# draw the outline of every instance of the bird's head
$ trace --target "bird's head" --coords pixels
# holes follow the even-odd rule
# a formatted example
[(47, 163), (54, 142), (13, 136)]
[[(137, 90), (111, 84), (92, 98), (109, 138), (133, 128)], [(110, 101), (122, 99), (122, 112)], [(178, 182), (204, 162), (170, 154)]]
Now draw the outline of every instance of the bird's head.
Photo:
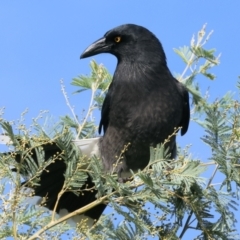
[(102, 53), (110, 53), (116, 56), (120, 62), (122, 60), (139, 61), (148, 61), (159, 60), (166, 65), (166, 58), (161, 44), (154, 34), (144, 27), (132, 24), (126, 24), (115, 28), (109, 31), (101, 38), (90, 45), (82, 54), (79, 58), (84, 58), (96, 55)]

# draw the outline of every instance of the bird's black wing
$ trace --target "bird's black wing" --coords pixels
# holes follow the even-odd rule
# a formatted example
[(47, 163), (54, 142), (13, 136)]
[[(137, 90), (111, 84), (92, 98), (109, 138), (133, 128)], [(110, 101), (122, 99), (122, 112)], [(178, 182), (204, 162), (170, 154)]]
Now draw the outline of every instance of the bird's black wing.
[(190, 118), (190, 113), (189, 98), (189, 94), (187, 90), (184, 85), (176, 80), (178, 84), (178, 86), (183, 98), (183, 109), (181, 123), (180, 121), (179, 127), (182, 127), (181, 131), (181, 135), (183, 135), (187, 132), (189, 124)]
[(101, 131), (103, 127), (103, 132), (105, 133), (107, 129), (109, 122), (109, 113), (110, 109), (111, 95), (111, 90), (112, 82), (109, 87), (108, 91), (104, 100), (101, 112), (101, 119), (99, 125), (99, 134), (101, 134)]

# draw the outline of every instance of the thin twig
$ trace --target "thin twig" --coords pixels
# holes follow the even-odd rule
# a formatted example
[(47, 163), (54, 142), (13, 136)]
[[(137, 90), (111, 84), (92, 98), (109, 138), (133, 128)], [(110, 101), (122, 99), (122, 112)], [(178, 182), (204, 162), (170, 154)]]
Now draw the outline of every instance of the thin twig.
[(201, 163), (200, 166), (207, 166), (212, 165), (216, 165), (216, 162), (212, 161), (212, 162), (205, 163)]
[[(196, 48), (200, 46), (201, 47), (208, 41), (213, 31), (210, 32), (203, 43), (201, 43), (203, 39), (203, 37), (205, 33), (206, 24), (205, 23), (200, 31), (199, 30), (198, 38), (197, 42), (195, 46)], [(185, 68), (182, 73), (179, 79), (180, 83), (182, 81), (184, 76), (189, 68), (190, 68), (194, 61), (195, 61), (199, 58), (194, 59), (195, 55), (193, 52), (192, 53)], [(194, 44), (193, 38), (195, 37), (193, 36), (191, 43), (192, 42), (191, 46), (192, 45)], [(203, 34), (200, 34), (201, 33)]]
[(67, 95), (67, 92), (66, 92), (63, 80), (62, 78), (60, 81), (61, 86), (61, 90), (63, 94), (66, 101), (66, 103), (72, 113), (73, 117), (77, 124), (78, 122), (79, 126), (80, 124), (78, 120), (74, 111), (74, 109), (71, 105), (69, 101), (69, 99)]
[(207, 189), (210, 185), (212, 181), (215, 176), (219, 166), (219, 164), (216, 164), (216, 166), (212, 175), (211, 178), (210, 178), (206, 188)]
[(112, 195), (116, 193), (117, 192), (112, 192), (110, 195), (104, 196), (85, 206), (65, 216), (55, 221), (52, 221), (44, 227), (38, 231), (32, 236), (27, 240), (32, 240), (40, 237), (39, 235), (43, 233), (47, 230), (53, 227), (62, 222), (63, 222), (76, 215), (78, 215), (82, 214), (90, 209), (94, 208), (95, 207), (100, 204), (104, 203), (107, 198)]
[(91, 97), (88, 110), (83, 122), (82, 122), (81, 126), (79, 123), (79, 126), (78, 133), (75, 139), (78, 140), (84, 126), (85, 125), (88, 118), (89, 117), (92, 110), (92, 107), (95, 93), (95, 89), (93, 88), (92, 87), (91, 96)]

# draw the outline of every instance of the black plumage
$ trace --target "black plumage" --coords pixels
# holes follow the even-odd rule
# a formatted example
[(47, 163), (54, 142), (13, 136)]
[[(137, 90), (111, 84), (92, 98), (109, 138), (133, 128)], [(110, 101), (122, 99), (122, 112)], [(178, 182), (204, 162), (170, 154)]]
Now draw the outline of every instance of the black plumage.
[[(143, 169), (148, 164), (150, 155), (150, 147), (163, 142), (174, 132), (174, 128), (182, 127), (181, 132), (181, 136), (187, 132), (189, 121), (189, 98), (188, 93), (184, 86), (173, 77), (167, 66), (166, 57), (161, 44), (157, 38), (150, 31), (143, 27), (131, 24), (126, 24), (109, 31), (100, 39), (88, 47), (81, 56), (81, 58), (92, 56), (99, 53), (110, 53), (116, 56), (118, 60), (117, 66), (110, 86), (102, 107), (101, 118), (99, 126), (99, 134), (102, 130), (105, 132), (98, 145), (105, 170), (108, 172), (117, 172), (120, 179), (124, 177), (124, 173), (133, 170)], [(46, 170), (40, 176), (39, 185), (29, 187), (33, 188), (36, 196), (47, 197), (45, 205), (48, 209), (52, 210), (56, 203), (58, 194), (62, 188), (65, 179), (64, 174), (66, 170), (66, 165), (64, 161), (57, 160), (48, 166)], [(89, 175), (85, 185), (80, 189), (85, 193), (78, 196), (70, 191), (64, 193), (59, 202), (57, 209), (57, 213), (62, 209), (66, 209), (71, 212), (92, 202), (96, 199), (96, 190), (90, 191), (84, 191), (85, 187), (91, 188), (95, 186)], [(43, 146), (46, 161), (51, 157), (62, 151), (56, 144), (45, 144)], [(100, 217), (106, 206), (107, 205), (101, 204), (85, 213), (85, 215), (96, 220)], [(172, 158), (176, 156), (176, 140), (174, 135), (167, 144)], [(34, 149), (31, 157), (37, 162), (37, 156)], [(16, 160), (20, 162), (20, 155), (16, 155)], [(94, 148), (96, 139), (95, 139), (91, 147)], [(126, 151), (122, 152), (126, 145), (127, 147)], [(121, 162), (117, 162), (121, 155)]]
[[(117, 57), (118, 63), (114, 74), (113, 79), (103, 104), (101, 119), (99, 127), (99, 134), (104, 129), (104, 135), (100, 141), (99, 147), (105, 170), (118, 172), (120, 178), (130, 169), (135, 170), (142, 169), (148, 164), (150, 155), (150, 147), (163, 142), (174, 132), (174, 128), (181, 127), (181, 136), (187, 132), (190, 114), (189, 109), (189, 96), (187, 91), (184, 86), (173, 77), (167, 66), (165, 53), (159, 40), (150, 31), (143, 27), (131, 24), (127, 24), (115, 28), (107, 32), (104, 37), (96, 41), (85, 50), (81, 56), (83, 58), (95, 55), (101, 53), (110, 53)], [(176, 156), (176, 137), (172, 136), (166, 145), (169, 149), (172, 158)], [(122, 152), (127, 144), (127, 151)]]

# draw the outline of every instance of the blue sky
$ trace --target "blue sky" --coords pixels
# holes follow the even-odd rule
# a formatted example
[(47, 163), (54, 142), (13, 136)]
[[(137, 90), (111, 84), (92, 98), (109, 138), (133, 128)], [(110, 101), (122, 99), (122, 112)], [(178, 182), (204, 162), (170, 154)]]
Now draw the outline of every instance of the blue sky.
[[(228, 91), (237, 92), (236, 85), (240, 71), (240, 36), (239, 32), (240, 22), (240, 2), (236, 0), (228, 1), (192, 1), (188, 0), (182, 1), (173, 0), (165, 1), (148, 1), (144, 0), (134, 1), (62, 1), (58, 0), (46, 1), (10, 1), (2, 0), (0, 5), (0, 108), (5, 107), (5, 119), (10, 120), (18, 119), (23, 111), (28, 107), (29, 111), (26, 117), (28, 123), (37, 116), (40, 110), (48, 110), (56, 118), (70, 113), (60, 89), (60, 79), (63, 79), (71, 102), (75, 107), (77, 113), (81, 114), (82, 109), (87, 109), (89, 97), (88, 93), (77, 95), (70, 94), (76, 90), (71, 84), (72, 78), (80, 74), (89, 74), (89, 59), (80, 60), (79, 56), (88, 45), (102, 36), (107, 31), (114, 27), (126, 23), (133, 23), (144, 26), (153, 32), (161, 41), (166, 53), (170, 70), (174, 73), (182, 73), (184, 65), (178, 56), (173, 52), (173, 48), (188, 45), (193, 34), (200, 30), (203, 24), (207, 23), (207, 31), (215, 30), (206, 48), (217, 48), (217, 53), (221, 53), (221, 64), (211, 71), (218, 77), (212, 82), (203, 78), (199, 79), (200, 87), (203, 93), (210, 87), (210, 101), (222, 96)], [(191, 123), (189, 131), (184, 137), (179, 138), (180, 145), (193, 144), (192, 151), (194, 156), (207, 159), (209, 151), (199, 138), (204, 133), (196, 124)], [(116, 65), (116, 59), (110, 55), (104, 54), (93, 57), (99, 63), (103, 63), (112, 74)]]

